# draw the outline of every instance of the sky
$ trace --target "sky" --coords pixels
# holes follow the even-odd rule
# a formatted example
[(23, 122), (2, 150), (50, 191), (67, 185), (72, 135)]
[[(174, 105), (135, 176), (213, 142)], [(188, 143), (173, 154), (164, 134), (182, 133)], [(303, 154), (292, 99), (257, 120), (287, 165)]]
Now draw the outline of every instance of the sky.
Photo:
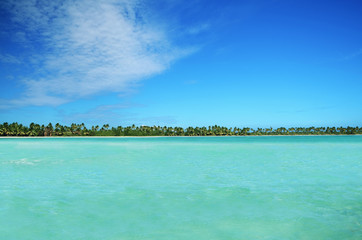
[(0, 122), (16, 122), (28, 125), (32, 122), (46, 124), (50, 122), (63, 124), (84, 123), (88, 126), (107, 123), (113, 126), (143, 125), (178, 126), (182, 127), (219, 125), (229, 127), (332, 126), (362, 126), (362, 1), (308, 0), (241, 0), (237, 1), (199, 0), (190, 1), (178, 0), (61, 0), (57, 1), (37, 0), (0, 0)]

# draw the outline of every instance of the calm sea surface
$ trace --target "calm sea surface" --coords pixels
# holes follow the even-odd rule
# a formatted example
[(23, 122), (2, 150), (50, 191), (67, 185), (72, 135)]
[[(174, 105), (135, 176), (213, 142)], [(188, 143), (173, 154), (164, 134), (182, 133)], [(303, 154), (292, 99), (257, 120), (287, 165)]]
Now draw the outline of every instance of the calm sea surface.
[(355, 239), (362, 240), (362, 136), (332, 136), (288, 137), (219, 137), (127, 138), (70, 138), (0, 139), (0, 240), (15, 239), (110, 239), (119, 240), (138, 239), (173, 240), (284, 239)]

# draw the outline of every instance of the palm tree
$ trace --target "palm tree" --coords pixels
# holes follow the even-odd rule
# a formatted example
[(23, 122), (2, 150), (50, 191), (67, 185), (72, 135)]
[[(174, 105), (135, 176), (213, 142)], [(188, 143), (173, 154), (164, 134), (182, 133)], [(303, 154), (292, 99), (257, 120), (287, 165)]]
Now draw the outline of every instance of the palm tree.
[(55, 135), (59, 136), (60, 134), (61, 136), (61, 125), (58, 123), (56, 123), (55, 126)]
[(47, 126), (46, 128), (45, 126), (44, 136), (52, 136), (53, 130), (52, 122), (51, 124), (50, 122)]

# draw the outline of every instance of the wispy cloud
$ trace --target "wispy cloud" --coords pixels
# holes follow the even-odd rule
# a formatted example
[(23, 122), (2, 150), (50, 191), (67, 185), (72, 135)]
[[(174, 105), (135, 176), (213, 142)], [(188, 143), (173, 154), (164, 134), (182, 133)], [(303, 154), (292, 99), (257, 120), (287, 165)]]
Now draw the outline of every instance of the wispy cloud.
[(83, 112), (71, 112), (73, 111), (67, 112), (63, 110), (58, 110), (58, 115), (62, 122), (69, 124), (76, 122), (86, 122), (90, 124), (109, 123), (112, 126), (124, 125), (123, 126), (135, 124), (138, 125), (147, 125), (151, 126), (156, 125), (168, 125), (177, 123), (176, 119), (172, 116), (152, 116), (142, 117), (138, 114), (131, 111), (129, 109), (148, 107), (142, 104), (128, 103), (122, 103), (120, 104), (100, 105)]
[(198, 83), (198, 81), (196, 80), (187, 80), (189, 81), (184, 81), (184, 84), (187, 85), (194, 85)]
[(343, 60), (349, 60), (357, 57), (361, 55), (362, 55), (362, 48), (357, 51), (351, 54), (347, 55), (346, 56), (341, 59)]
[[(100, 105), (90, 109), (84, 112), (70, 112), (66, 113), (62, 111), (59, 111), (59, 116), (63, 122), (70, 123), (76, 121), (81, 122), (85, 122), (96, 123), (103, 122), (107, 119), (116, 119), (119, 121), (126, 117), (123, 111), (131, 108), (138, 107), (142, 107), (144, 105), (127, 103), (122, 103), (124, 104), (120, 104)], [(127, 118), (131, 114), (127, 111)]]
[(168, 125), (168, 126), (177, 124), (177, 121), (175, 117), (173, 116), (155, 116), (153, 117), (140, 118), (138, 119), (136, 118), (132, 119), (132, 122), (135, 122), (139, 124), (137, 125), (155, 126), (163, 126)]
[(16, 64), (20, 64), (21, 62), (21, 60), (14, 56), (9, 54), (3, 54), (5, 55), (0, 54), (0, 62), (7, 63)]
[[(21, 81), (24, 87), (25, 91), (20, 98), (11, 100), (1, 100), (0, 104), (3, 108), (8, 107), (32, 105), (40, 106), (45, 105), (59, 105), (76, 99), (106, 92), (125, 92), (141, 80), (164, 71), (175, 60), (191, 53), (195, 50), (191, 48), (186, 49), (175, 46), (170, 41), (166, 30), (149, 21), (147, 10), (140, 0), (124, 0), (120, 1), (110, 0), (99, 1), (93, 0), (69, 0), (61, 1), (17, 0), (7, 2), (6, 6), (12, 15), (12, 22), (24, 28), (26, 33), (19, 33), (25, 41), (31, 42), (37, 54), (29, 59), (36, 70)], [(15, 62), (8, 57), (3, 59)]]
[(205, 23), (204, 24), (198, 25), (188, 29), (187, 32), (190, 34), (198, 34), (207, 30), (210, 28), (210, 25)]

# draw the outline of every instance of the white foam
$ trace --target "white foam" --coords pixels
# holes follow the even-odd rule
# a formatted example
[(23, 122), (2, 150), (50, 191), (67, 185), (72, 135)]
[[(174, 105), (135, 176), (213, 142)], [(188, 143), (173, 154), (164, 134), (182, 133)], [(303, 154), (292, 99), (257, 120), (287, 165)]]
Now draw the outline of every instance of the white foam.
[(23, 158), (19, 160), (14, 160), (10, 161), (11, 164), (22, 165), (35, 165), (36, 162), (39, 162), (39, 160), (34, 160), (32, 161), (27, 158)]

